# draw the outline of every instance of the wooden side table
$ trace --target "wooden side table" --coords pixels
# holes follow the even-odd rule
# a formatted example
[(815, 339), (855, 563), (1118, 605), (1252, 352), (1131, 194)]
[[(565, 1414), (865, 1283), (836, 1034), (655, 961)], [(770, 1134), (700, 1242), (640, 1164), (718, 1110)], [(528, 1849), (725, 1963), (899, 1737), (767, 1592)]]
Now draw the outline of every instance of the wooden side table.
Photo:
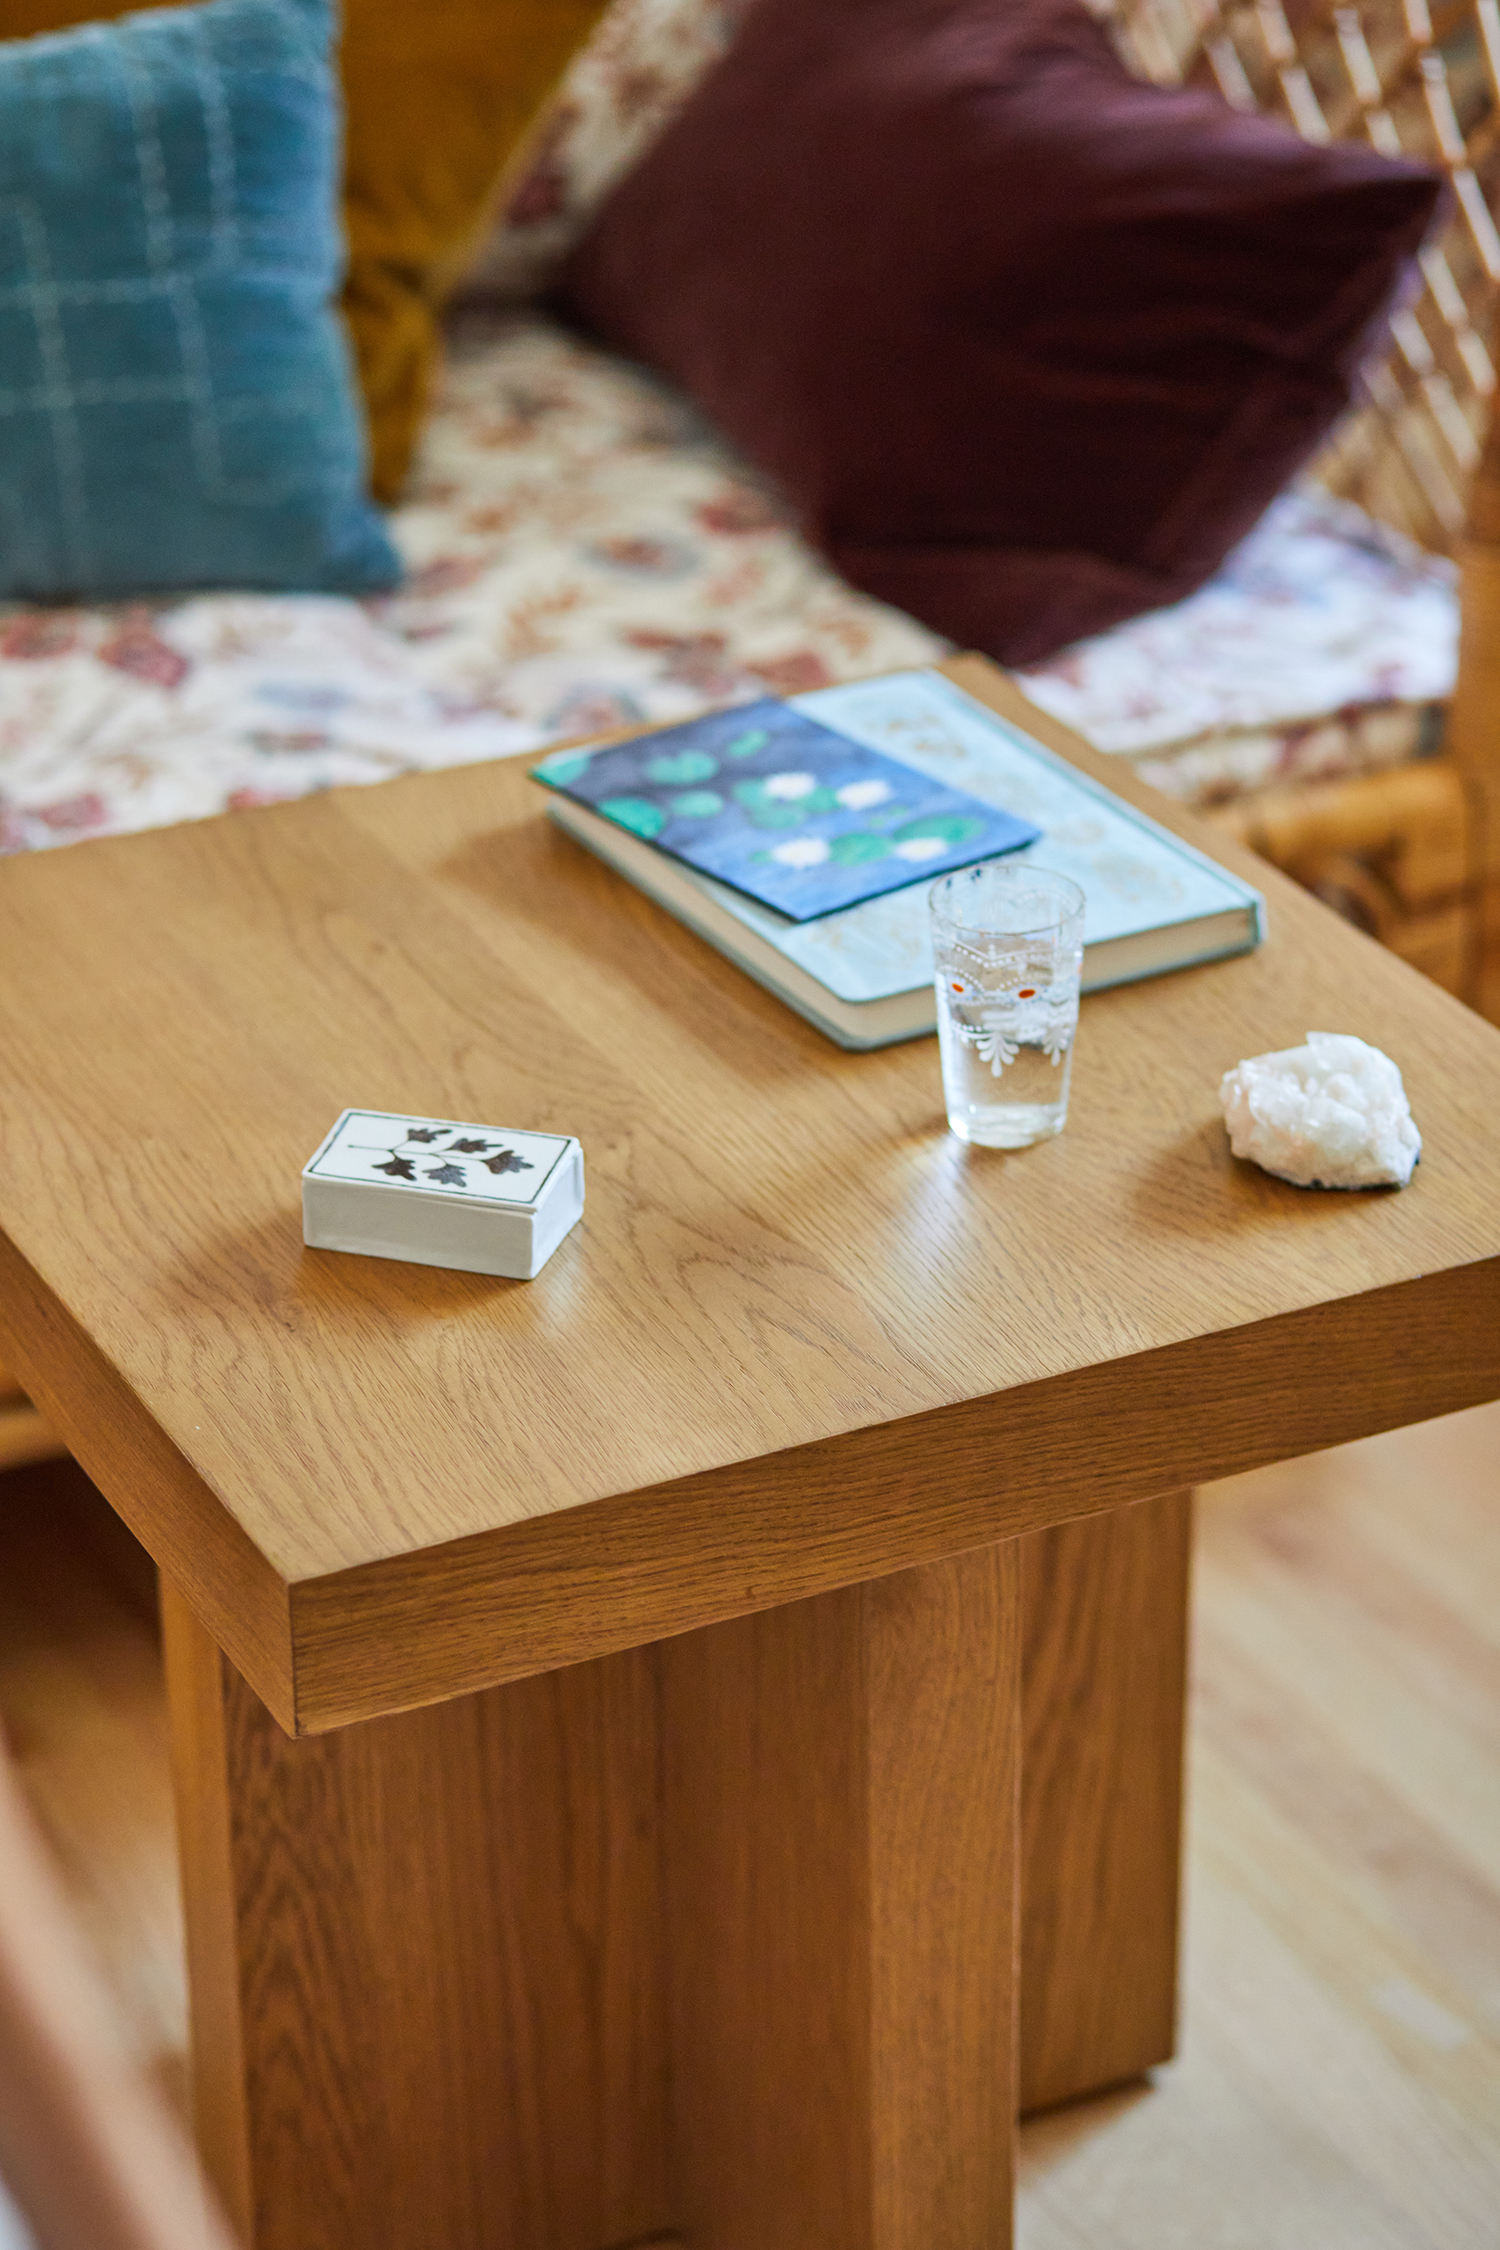
[[(1133, 2075), (1171, 2052), (1189, 1485), (1500, 1395), (1500, 1035), (1265, 870), (1273, 934), (1261, 953), (1087, 1001), (1067, 1133), (1017, 1157), (966, 1151), (945, 1133), (932, 1045), (844, 1056), (551, 828), (516, 762), (411, 779), (0, 866), (0, 1353), (163, 1568), (190, 1950), (198, 2121), (208, 2162), (257, 2250), (603, 2250), (677, 2231), (706, 2250), (976, 2250), (1008, 2240), (1015, 2112)], [(590, 1165), (585, 1221), (531, 1285), (303, 1250), (298, 1169), (345, 1104), (577, 1132)], [(1400, 1195), (1305, 1195), (1230, 1160), (1214, 1093), (1225, 1066), (1313, 1028), (1354, 1030), (1398, 1057), (1427, 1143), (1416, 1181)], [(1204, 833), (1027, 705), (972, 658), (953, 676), (1186, 834)]]

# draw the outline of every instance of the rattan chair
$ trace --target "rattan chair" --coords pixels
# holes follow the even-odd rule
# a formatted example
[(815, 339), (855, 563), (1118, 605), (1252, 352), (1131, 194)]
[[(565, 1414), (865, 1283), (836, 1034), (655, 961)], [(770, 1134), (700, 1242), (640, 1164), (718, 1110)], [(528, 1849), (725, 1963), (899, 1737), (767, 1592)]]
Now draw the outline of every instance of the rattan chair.
[(1422, 255), (1418, 294), (1393, 318), (1389, 348), (1365, 373), (1363, 395), (1313, 469), (1328, 489), (1460, 566), (1464, 617), (1460, 677), (1441, 754), (1382, 774), (1271, 787), (1220, 807), (1214, 818), (1446, 987), (1478, 1000), (1488, 953), (1500, 940), (1500, 843), (1493, 841), (1500, 798), (1500, 732), (1491, 716), (1500, 674), (1500, 450), (1489, 436), (1495, 373), (1489, 346), (1500, 280), (1500, 0), (1365, 0), (1342, 6), (1319, 0), (1093, 0), (1131, 68), (1160, 83), (1212, 83), (1233, 105), (1280, 114), (1313, 142), (1355, 137), (1442, 164), (1453, 186), (1450, 216)]

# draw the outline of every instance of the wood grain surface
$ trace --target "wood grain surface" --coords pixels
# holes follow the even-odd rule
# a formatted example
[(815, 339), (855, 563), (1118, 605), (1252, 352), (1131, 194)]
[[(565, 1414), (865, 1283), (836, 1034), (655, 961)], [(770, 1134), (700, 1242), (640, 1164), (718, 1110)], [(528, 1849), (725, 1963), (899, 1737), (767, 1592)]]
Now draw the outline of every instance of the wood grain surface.
[(1015, 1543), (687, 1635), (662, 1648), (677, 2220), (684, 2241), (713, 2250), (917, 2250), (1010, 2242), (1015, 2088), (1019, 1556)]
[[(674, 1632), (1500, 1393), (1500, 1036), (1254, 862), (1272, 908), (1263, 951), (1086, 1001), (1067, 1133), (1018, 1157), (966, 1151), (943, 1131), (934, 1045), (844, 1056), (549, 825), (519, 763), (507, 761), (7, 862), (0, 869), (0, 1228), (0, 1351), (286, 1726), (325, 1728)], [(341, 1106), (354, 1103), (578, 1132), (589, 1164), (589, 1211), (538, 1281), (523, 1285), (302, 1249), (298, 1170)], [(1361, 1032), (1401, 1062), (1427, 1146), (1417, 1180), (1403, 1194), (1332, 1197), (1295, 1191), (1229, 1159), (1214, 1091), (1238, 1056), (1299, 1040), (1310, 1026)], [(1186, 835), (1207, 832), (1026, 706), (989, 666), (961, 659), (953, 675)]]
[(356, 2245), (369, 2250), (598, 2250), (655, 2236), (667, 2225), (664, 2002), (660, 1971), (660, 1784), (654, 1659), (647, 1650), (304, 1742), (290, 1741), (215, 1648), (183, 1600), (169, 1592), (164, 1607), (193, 2001), (194, 2096), (202, 2148), (216, 2184), (253, 2250)]
[(1022, 1542), (1022, 1797), (1021, 2108), (1027, 2112), (1117, 2084), (1171, 2058), (1175, 2045), (1182, 1790), (1192, 1495), (1180, 1492), (1031, 1535)]
[(122, 1375), (74, 1317), (51, 1294), (4, 1234), (0, 1233), (0, 1323), (26, 1334), (39, 1353), (33, 1380), (67, 1427), (70, 1449), (161, 1568), (191, 1585), (197, 1609), (217, 1620), (220, 1640), (233, 1649), (237, 1666), (290, 1732), (297, 1722), (289, 1658), (289, 1590), (238, 1523), (132, 1392)]
[(237, 1778), (230, 1768), (225, 1659), (170, 1582), (162, 1579), (159, 1590), (164, 1677), (170, 1721), (170, 1750), (190, 2014), (188, 2105), (201, 2161), (242, 2241), (254, 2244), (256, 2212), (251, 2163), (247, 2028), (242, 1999), (242, 1933), (237, 1881), (233, 1787)]

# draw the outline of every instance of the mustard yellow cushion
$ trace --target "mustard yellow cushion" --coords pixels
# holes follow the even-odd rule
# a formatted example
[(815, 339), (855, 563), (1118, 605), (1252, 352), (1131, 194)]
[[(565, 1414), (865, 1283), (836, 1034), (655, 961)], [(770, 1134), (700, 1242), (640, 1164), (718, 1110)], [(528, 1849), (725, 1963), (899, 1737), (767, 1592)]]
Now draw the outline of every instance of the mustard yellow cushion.
[(424, 406), (436, 348), (436, 315), (446, 290), (461, 272), (485, 223), (505, 161), (605, 5), (605, 0), (345, 0), (344, 77), (347, 105), (346, 212), (351, 258), (345, 300), (371, 422), (374, 490), (381, 498), (393, 498), (404, 476)]
[[(345, 209), (350, 261), (344, 296), (370, 422), (373, 490), (381, 500), (394, 499), (403, 481), (425, 404), (437, 343), (436, 319), (443, 297), (479, 238), (506, 162), (573, 53), (604, 9), (605, 0), (345, 0), (342, 68), (346, 102)], [(0, 0), (0, 38), (20, 37), (126, 14), (130, 0)]]

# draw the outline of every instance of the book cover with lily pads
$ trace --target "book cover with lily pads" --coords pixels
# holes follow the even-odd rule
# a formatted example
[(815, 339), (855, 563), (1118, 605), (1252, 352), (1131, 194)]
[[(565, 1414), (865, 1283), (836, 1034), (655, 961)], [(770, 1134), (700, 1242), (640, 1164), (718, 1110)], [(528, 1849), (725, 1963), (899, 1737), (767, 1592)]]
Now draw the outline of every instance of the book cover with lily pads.
[(556, 752), (533, 770), (535, 778), (674, 856), (797, 922), (808, 921), (936, 875), (1020, 848), (1040, 836), (1038, 828), (859, 743), (770, 697), (600, 749)]

